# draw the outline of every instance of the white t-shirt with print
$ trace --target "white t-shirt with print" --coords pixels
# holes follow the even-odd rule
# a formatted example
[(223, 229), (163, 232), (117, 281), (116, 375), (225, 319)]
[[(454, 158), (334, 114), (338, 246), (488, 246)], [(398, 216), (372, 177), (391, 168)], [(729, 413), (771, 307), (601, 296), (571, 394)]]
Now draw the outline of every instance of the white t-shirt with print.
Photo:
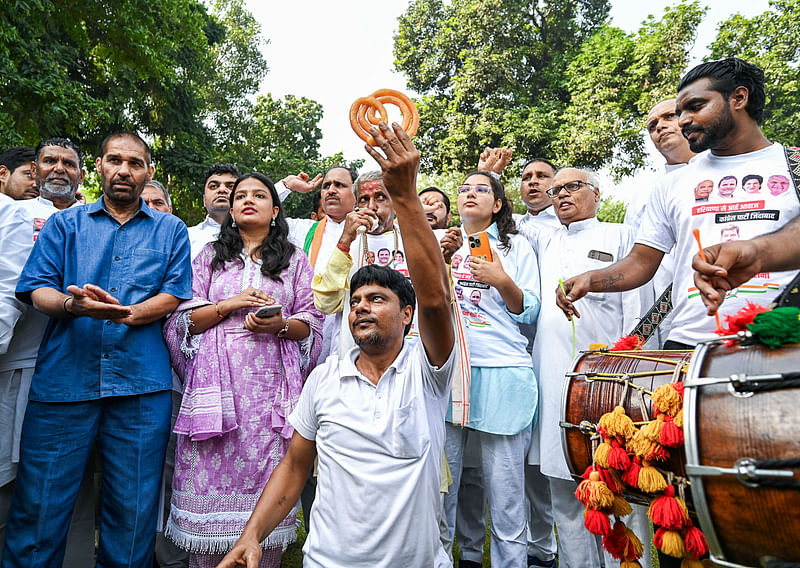
[[(656, 187), (645, 210), (645, 215), (636, 237), (636, 242), (666, 252), (675, 249), (675, 270), (673, 292), (674, 319), (668, 339), (692, 345), (712, 336), (716, 326), (714, 318), (706, 315), (706, 309), (694, 284), (691, 262), (698, 249), (692, 230), (699, 229), (701, 242), (705, 247), (727, 240), (744, 240), (777, 230), (800, 213), (800, 204), (793, 188), (782, 145), (776, 143), (758, 151), (734, 156), (715, 156), (709, 151), (700, 154), (686, 166), (665, 177)], [(720, 309), (720, 316), (734, 314), (749, 301), (766, 306), (794, 276), (793, 272), (760, 273), (739, 288), (729, 292)], [(695, 201), (694, 188), (706, 179), (713, 182), (714, 190), (707, 200)], [(777, 195), (771, 193), (767, 183), (771, 176), (784, 176), (789, 182), (787, 190)], [(761, 176), (762, 180), (760, 191), (748, 194), (742, 187), (742, 178), (749, 175)], [(720, 181), (729, 176), (736, 178), (736, 187), (731, 198), (719, 194)]]

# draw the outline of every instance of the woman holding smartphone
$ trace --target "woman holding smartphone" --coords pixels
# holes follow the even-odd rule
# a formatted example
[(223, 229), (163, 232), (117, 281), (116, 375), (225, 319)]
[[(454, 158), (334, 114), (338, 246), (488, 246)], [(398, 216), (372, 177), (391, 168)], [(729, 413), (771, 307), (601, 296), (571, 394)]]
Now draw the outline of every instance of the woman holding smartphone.
[[(485, 172), (474, 172), (458, 189), (458, 210), (461, 218), (464, 245), (456, 254), (465, 259), (461, 266), (452, 268), (453, 282), (464, 290), (459, 300), (469, 342), (471, 379), (469, 420), (466, 428), (447, 422), (445, 450), (454, 480), (444, 502), (451, 538), (454, 532), (457, 500), (475, 498), (458, 492), (467, 433), (476, 440), (491, 520), (491, 564), (508, 568), (527, 567), (526, 518), (524, 496), (525, 457), (537, 404), (537, 386), (525, 337), (520, 333), (518, 323), (534, 323), (539, 311), (539, 284), (536, 257), (528, 241), (517, 233), (512, 216), (512, 211), (501, 182)], [(481, 559), (462, 559), (461, 563), (477, 562)]]
[[(175, 369), (184, 382), (184, 397), (174, 430), (178, 435), (170, 514), (165, 534), (179, 546), (190, 552), (190, 567), (215, 566), (237, 540), (271, 473), (284, 455), (293, 431), (287, 420), (298, 399), (305, 379), (314, 366), (321, 347), (322, 316), (314, 307), (311, 285), (313, 273), (306, 255), (288, 241), (288, 227), (273, 183), (262, 174), (252, 173), (238, 178), (230, 196), (231, 208), (216, 241), (206, 246), (193, 261), (193, 299), (182, 303), (166, 323), (164, 332)], [(295, 509), (265, 541), (261, 567), (278, 567), (283, 546), (295, 540)]]

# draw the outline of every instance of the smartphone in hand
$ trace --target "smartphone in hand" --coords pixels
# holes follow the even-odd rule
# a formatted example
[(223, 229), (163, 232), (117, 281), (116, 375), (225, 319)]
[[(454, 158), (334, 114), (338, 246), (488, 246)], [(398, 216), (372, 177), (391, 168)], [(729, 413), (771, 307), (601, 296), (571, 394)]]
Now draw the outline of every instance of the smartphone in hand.
[(468, 242), (470, 250), (470, 254), (472, 257), (479, 258), (492, 262), (492, 253), (488, 235), (485, 231), (469, 235), (468, 236)]
[(275, 304), (271, 305), (265, 306), (255, 312), (255, 316), (261, 318), (267, 318), (272, 317), (281, 311), (282, 307), (280, 304)]

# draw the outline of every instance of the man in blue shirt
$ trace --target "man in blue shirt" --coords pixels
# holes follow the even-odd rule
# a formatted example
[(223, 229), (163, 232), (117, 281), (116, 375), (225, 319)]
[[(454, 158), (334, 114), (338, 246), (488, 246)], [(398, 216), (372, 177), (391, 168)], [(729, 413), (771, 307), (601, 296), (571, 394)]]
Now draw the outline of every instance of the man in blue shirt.
[(89, 453), (97, 440), (103, 471), (98, 566), (151, 566), (161, 472), (169, 433), (171, 375), (168, 355), (161, 333), (161, 319), (191, 294), (190, 246), (185, 225), (176, 217), (149, 209), (139, 197), (153, 170), (149, 147), (137, 134), (121, 132), (107, 137), (96, 165), (102, 181), (103, 195), (98, 202), (55, 213), (45, 224), (17, 285), (17, 296), (51, 318), (40, 349), (21, 437), (20, 465), (9, 517), (2, 567), (61, 566), (69, 519)]

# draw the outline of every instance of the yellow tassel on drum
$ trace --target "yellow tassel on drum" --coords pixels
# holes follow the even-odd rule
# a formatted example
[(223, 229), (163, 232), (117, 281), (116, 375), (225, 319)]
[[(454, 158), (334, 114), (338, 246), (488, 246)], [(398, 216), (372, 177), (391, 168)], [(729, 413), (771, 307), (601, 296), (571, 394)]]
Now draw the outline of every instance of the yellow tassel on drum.
[(624, 527), (624, 531), (628, 539), (628, 545), (625, 551), (624, 557), (632, 557), (641, 558), (643, 551), (643, 543), (633, 531), (625, 525)]
[(677, 427), (682, 429), (683, 427), (683, 408), (681, 408), (681, 410), (674, 416), (673, 421)]
[(681, 409), (683, 404), (681, 396), (671, 385), (666, 384), (657, 388), (651, 397), (651, 402), (656, 409), (671, 416), (675, 416)]
[(605, 469), (609, 469), (608, 458), (609, 453), (611, 450), (611, 445), (606, 442), (602, 442), (604, 443), (599, 444), (594, 454), (594, 460), (597, 464)]
[(614, 495), (614, 501), (612, 507), (612, 514), (618, 518), (626, 516), (632, 513), (632, 508), (625, 498), (620, 495)]
[(652, 420), (641, 427), (640, 432), (642, 436), (653, 442), (658, 442), (664, 423), (664, 415), (660, 415), (654, 420)]
[(681, 568), (704, 568), (704, 563), (689, 555), (688, 555), (681, 561)]
[(638, 561), (634, 560), (623, 560), (620, 565), (620, 568), (642, 568), (640, 563)]
[(659, 548), (663, 553), (676, 558), (684, 558), (687, 552), (684, 541), (679, 532), (667, 530), (659, 529), (662, 533), (661, 544)]
[(615, 438), (622, 443), (631, 438), (637, 431), (632, 419), (626, 415), (625, 409), (621, 406), (616, 406), (612, 412), (604, 414), (600, 419), (598, 423), (599, 427), (603, 428), (607, 436)]
[(575, 493), (575, 495), (586, 507), (597, 510), (604, 511), (610, 509), (614, 503), (614, 494), (604, 481), (602, 481), (600, 473), (596, 471), (592, 471), (589, 478), (579, 483)]
[(638, 483), (639, 489), (648, 493), (659, 493), (665, 490), (667, 486), (664, 476), (655, 468), (650, 465), (648, 461), (643, 461), (641, 470), (639, 474)]

